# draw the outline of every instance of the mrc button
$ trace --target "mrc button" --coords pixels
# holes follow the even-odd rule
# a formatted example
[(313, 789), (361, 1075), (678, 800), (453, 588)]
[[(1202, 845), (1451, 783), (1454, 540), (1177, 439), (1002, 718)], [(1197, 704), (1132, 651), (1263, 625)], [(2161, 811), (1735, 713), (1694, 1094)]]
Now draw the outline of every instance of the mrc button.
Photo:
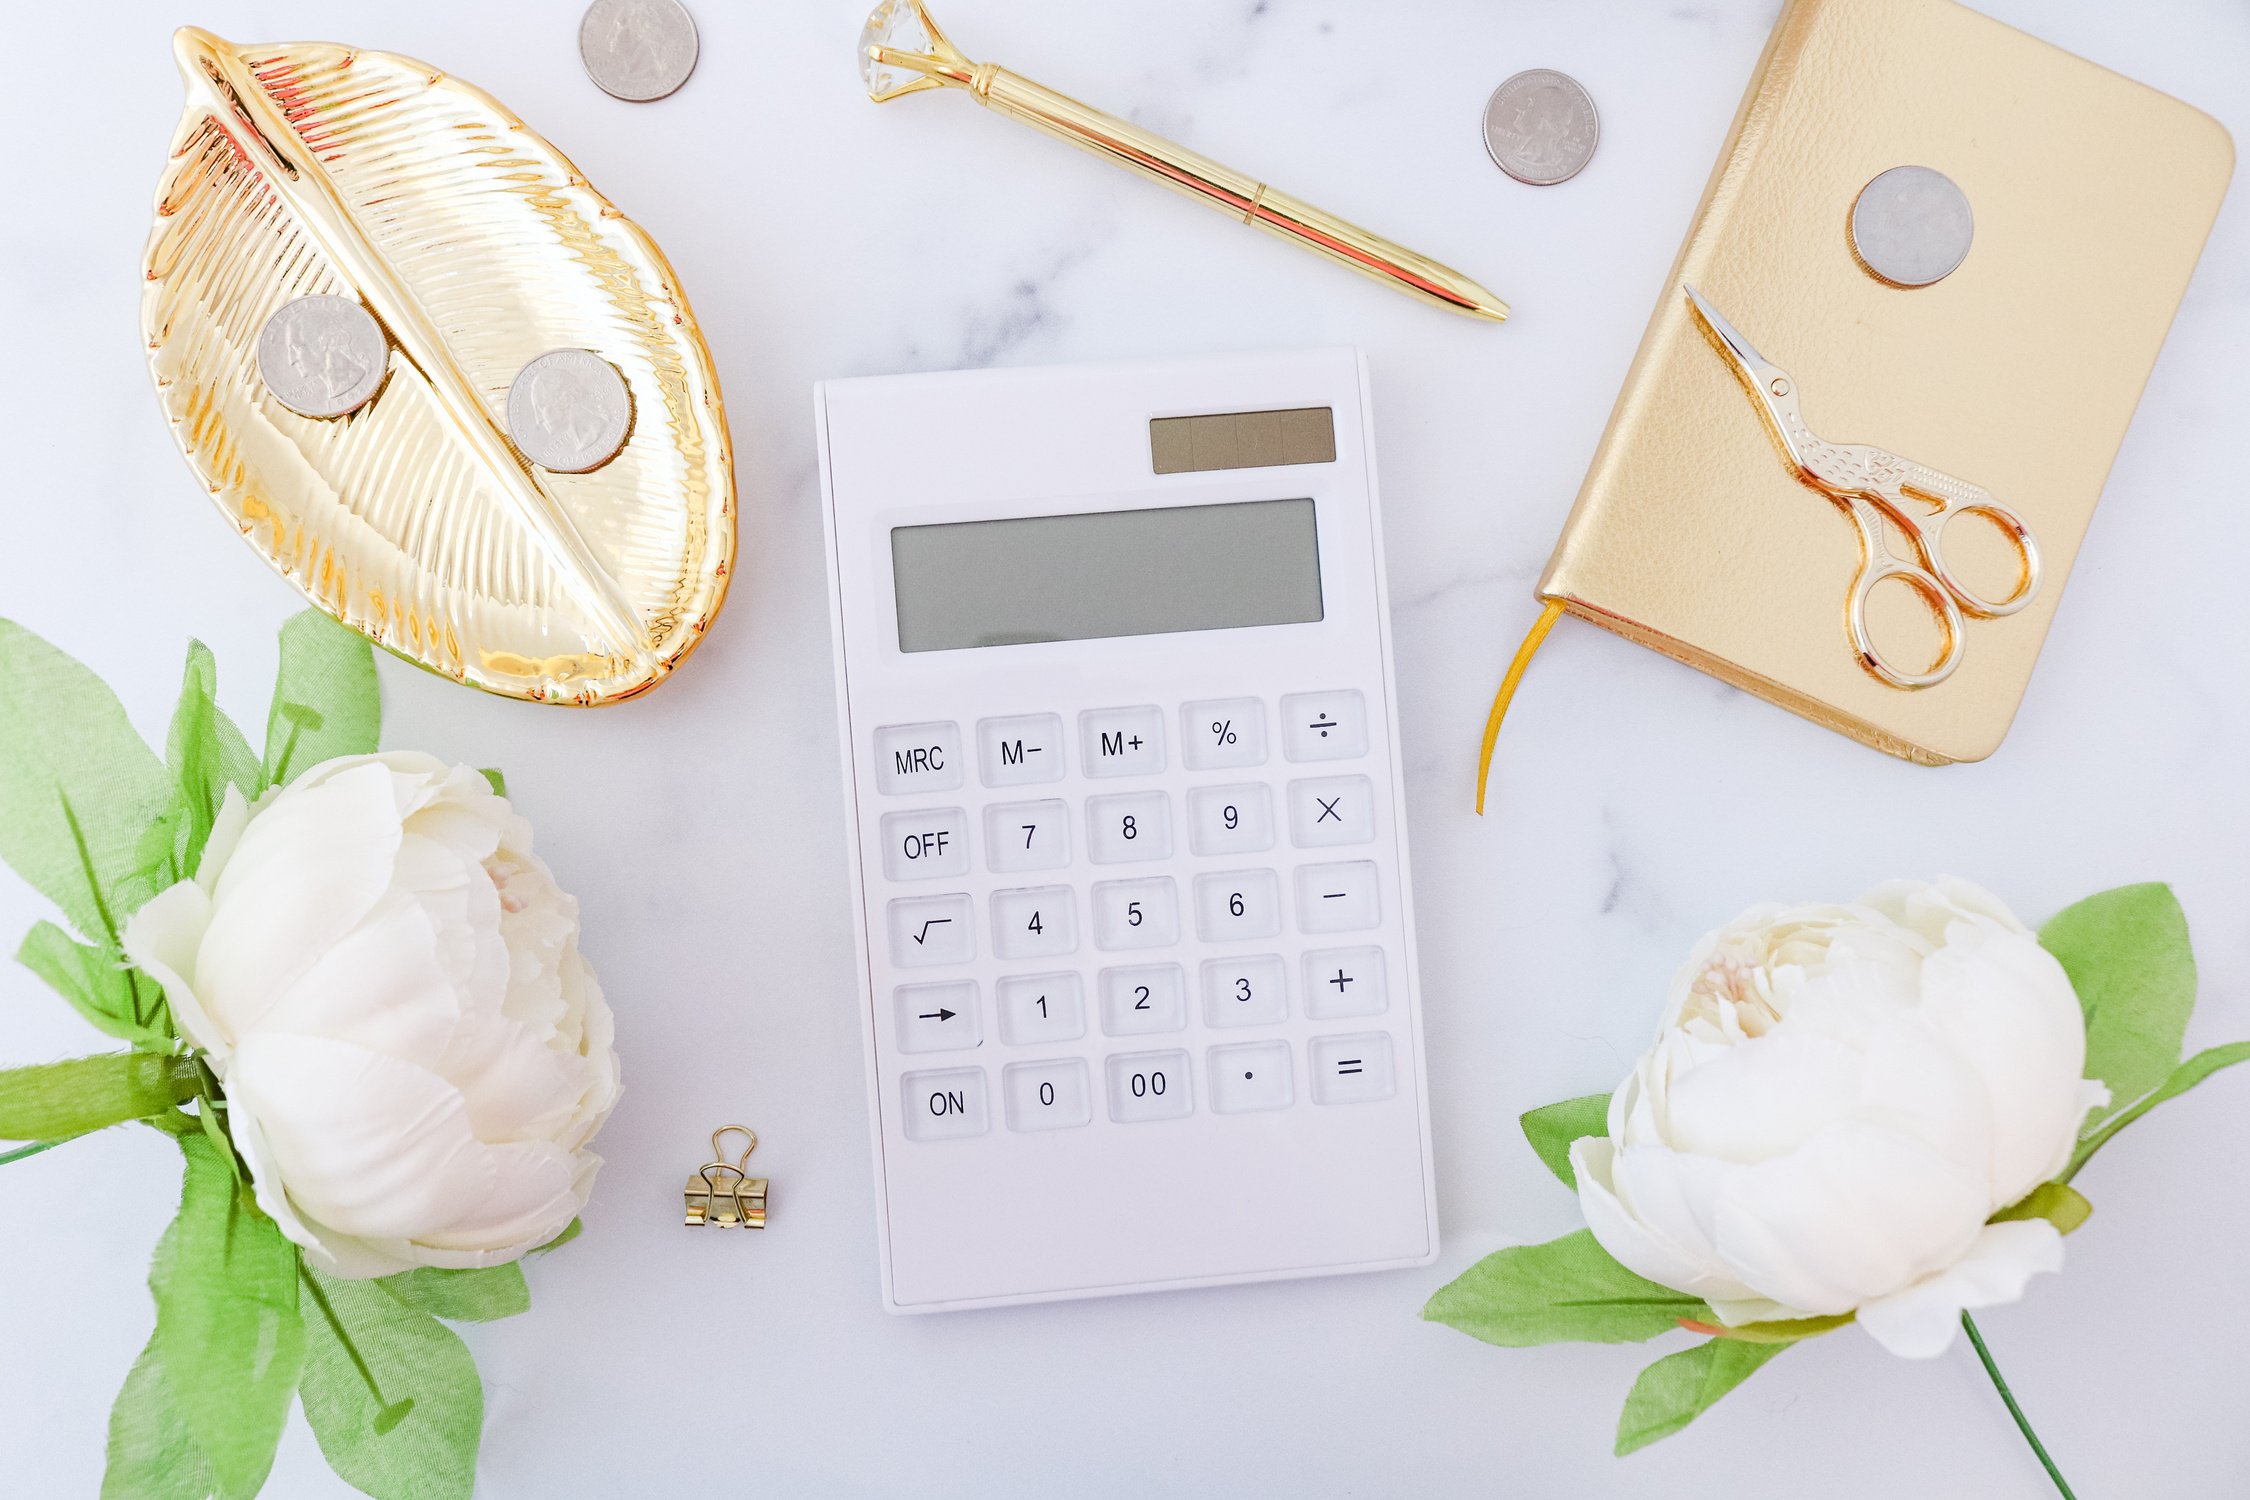
[(950, 790), (961, 786), (963, 777), (959, 724), (934, 722), (877, 728), (874, 738), (877, 786), (886, 796)]

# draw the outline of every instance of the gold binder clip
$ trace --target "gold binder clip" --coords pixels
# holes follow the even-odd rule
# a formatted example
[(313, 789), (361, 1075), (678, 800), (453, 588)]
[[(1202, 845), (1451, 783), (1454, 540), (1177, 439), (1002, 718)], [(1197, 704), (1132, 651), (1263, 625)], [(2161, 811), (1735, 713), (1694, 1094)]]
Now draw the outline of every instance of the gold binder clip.
[[(712, 1159), (687, 1181), (684, 1197), (686, 1226), (743, 1227), (763, 1229), (766, 1222), (768, 1178), (747, 1176), (746, 1161), (759, 1142), (755, 1132), (742, 1125), (727, 1125), (712, 1134)], [(748, 1143), (734, 1162), (725, 1161), (721, 1140), (731, 1133), (745, 1136)]]

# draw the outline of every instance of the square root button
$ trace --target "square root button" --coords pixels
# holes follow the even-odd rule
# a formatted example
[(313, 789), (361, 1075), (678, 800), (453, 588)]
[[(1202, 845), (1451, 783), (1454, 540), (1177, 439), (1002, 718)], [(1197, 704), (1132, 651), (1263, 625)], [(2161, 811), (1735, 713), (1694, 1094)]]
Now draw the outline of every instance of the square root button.
[(1315, 1037), (1309, 1045), (1312, 1096), (1317, 1104), (1326, 1105), (1376, 1101), (1391, 1097), (1395, 1091), (1391, 1038), (1383, 1033)]

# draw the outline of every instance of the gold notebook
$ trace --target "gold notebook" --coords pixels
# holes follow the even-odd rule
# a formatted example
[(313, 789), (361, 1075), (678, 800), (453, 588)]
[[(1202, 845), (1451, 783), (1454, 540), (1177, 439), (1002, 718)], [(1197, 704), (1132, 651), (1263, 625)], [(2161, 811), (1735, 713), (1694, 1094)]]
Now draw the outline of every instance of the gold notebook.
[[(2235, 158), (2224, 128), (2183, 103), (1945, 0), (1791, 0), (1776, 25), (1538, 592), (1547, 601), (1885, 751), (1927, 764), (1981, 759), (1995, 750), (2013, 718), (2107, 474), (2222, 199)], [(1991, 492), (2035, 532), (2042, 571), (2027, 606), (2003, 618), (1966, 618), (1952, 675), (1919, 690), (1889, 685), (1861, 663), (1844, 617), (1863, 547), (1848, 512), (1805, 481), (1682, 288), (1692, 284), (1796, 384), (1804, 422), (1824, 439), (1870, 444)], [(1909, 163), (1937, 169), (1963, 190), (1974, 217), (1971, 249), (1949, 276), (1912, 290), (1882, 281), (1857, 259), (1848, 222), (1863, 187), (1884, 170)], [(1943, 627), (1912, 592), (1887, 586), (1873, 593), (1868, 624), (1889, 651), (1936, 654)], [(1964, 518), (1945, 542), (2016, 556), (1995, 526)], [(1911, 557), (1903, 529), (1888, 523), (1890, 551)]]

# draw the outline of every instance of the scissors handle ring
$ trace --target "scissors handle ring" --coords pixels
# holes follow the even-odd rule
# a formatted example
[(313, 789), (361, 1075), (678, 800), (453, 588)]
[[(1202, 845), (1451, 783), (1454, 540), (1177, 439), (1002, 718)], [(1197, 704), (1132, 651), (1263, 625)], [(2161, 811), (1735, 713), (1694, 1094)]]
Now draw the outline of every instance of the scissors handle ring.
[[(1883, 542), (1881, 523), (1869, 507), (1854, 506), (1851, 513), (1861, 533), (1864, 557), (1847, 602), (1847, 629), (1862, 667), (1886, 685), (1910, 691), (1936, 685), (1950, 677), (1960, 661), (1966, 644), (1964, 618), (1951, 589), (1931, 570), (1897, 558)], [(1903, 672), (1886, 659), (1868, 627), (1867, 608), (1875, 587), (1895, 578), (1917, 593), (1938, 619), (1945, 638), (1938, 659), (1921, 672)]]
[[(2022, 610), (2037, 593), (2041, 579), (2041, 556), (2036, 537), (2022, 517), (1982, 489), (1914, 464), (1903, 487), (1939, 501), (1937, 514), (1914, 521), (1912, 527), (1924, 562), (1966, 614), (1980, 618), (2004, 617)], [(1947, 564), (1944, 549), (1944, 536), (1953, 520), (1978, 513), (1997, 526), (2015, 548), (2020, 561), (2020, 577), (2014, 591), (1999, 600), (1985, 598), (1960, 581)]]

